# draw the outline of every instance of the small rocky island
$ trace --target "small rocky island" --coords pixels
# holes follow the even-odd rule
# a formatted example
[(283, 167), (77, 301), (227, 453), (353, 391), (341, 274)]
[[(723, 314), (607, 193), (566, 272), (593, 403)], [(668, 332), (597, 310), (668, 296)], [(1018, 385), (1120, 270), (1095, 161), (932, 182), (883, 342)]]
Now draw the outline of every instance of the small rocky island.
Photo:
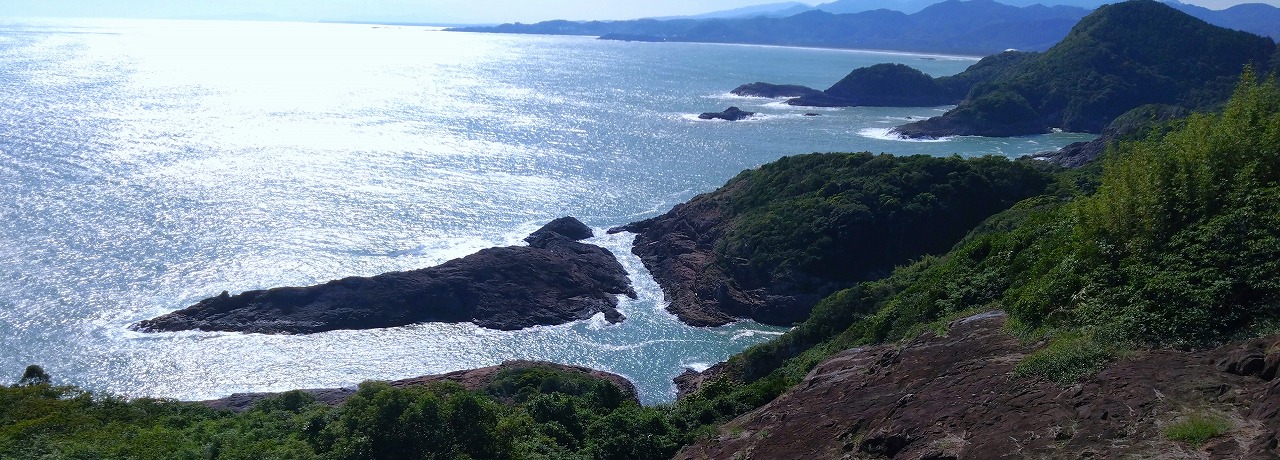
[(731, 106), (721, 112), (706, 112), (699, 115), (698, 118), (704, 120), (708, 120), (717, 119), (729, 121), (736, 121), (752, 117), (756, 115), (756, 112), (745, 111), (735, 106)]
[(558, 218), (526, 238), (530, 245), (491, 248), (430, 268), (365, 277), (350, 277), (312, 286), (247, 291), (233, 296), (225, 292), (182, 310), (137, 323), (132, 328), (146, 333), (189, 330), (303, 334), (345, 329), (367, 329), (401, 326), (425, 322), (471, 322), (485, 328), (511, 330), (583, 320), (602, 312), (606, 320), (617, 323), (625, 318), (616, 308), (618, 295), (636, 296), (627, 273), (609, 250), (577, 241), (593, 236), (591, 229), (572, 217)]
[(798, 85), (787, 85), (758, 82), (742, 85), (732, 90), (731, 94), (748, 97), (790, 98), (786, 103), (793, 106), (830, 107), (878, 106), (883, 107), (923, 107), (949, 105), (959, 102), (963, 97), (962, 93), (940, 83), (921, 71), (905, 65), (884, 63), (856, 69), (826, 90), (820, 90)]

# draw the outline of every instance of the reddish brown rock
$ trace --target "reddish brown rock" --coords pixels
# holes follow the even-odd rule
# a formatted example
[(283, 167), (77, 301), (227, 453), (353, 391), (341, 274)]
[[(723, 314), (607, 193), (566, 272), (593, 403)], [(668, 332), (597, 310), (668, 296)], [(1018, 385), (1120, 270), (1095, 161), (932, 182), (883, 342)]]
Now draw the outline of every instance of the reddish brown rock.
[(723, 200), (743, 185), (741, 181), (732, 181), (716, 191), (699, 195), (660, 216), (610, 229), (609, 233), (628, 231), (637, 234), (632, 250), (641, 260), (661, 287), (668, 305), (667, 309), (687, 324), (694, 326), (721, 326), (745, 317), (766, 324), (789, 326), (806, 318), (815, 303), (844, 285), (833, 281), (806, 277), (798, 273), (786, 280), (758, 280), (744, 273), (735, 278), (716, 264), (715, 246), (731, 223), (724, 213)]
[[(875, 458), (913, 459), (1068, 458), (1277, 458), (1277, 441), (1280, 437), (1280, 382), (1269, 382), (1256, 374), (1244, 376), (1218, 370), (1222, 366), (1253, 370), (1256, 350), (1263, 349), (1263, 364), (1280, 350), (1280, 335), (1206, 352), (1189, 353), (1170, 350), (1138, 351), (1079, 383), (1064, 387), (1044, 380), (1013, 376), (1014, 364), (1035, 349), (1002, 331), (1005, 315), (995, 311), (955, 322), (945, 337), (928, 333), (903, 345), (893, 344), (847, 350), (818, 365), (799, 385), (762, 408), (742, 416), (722, 427), (719, 436), (686, 447), (676, 459)], [(1192, 413), (1215, 415), (1231, 422), (1231, 430), (1198, 448), (1166, 438), (1164, 428)]]

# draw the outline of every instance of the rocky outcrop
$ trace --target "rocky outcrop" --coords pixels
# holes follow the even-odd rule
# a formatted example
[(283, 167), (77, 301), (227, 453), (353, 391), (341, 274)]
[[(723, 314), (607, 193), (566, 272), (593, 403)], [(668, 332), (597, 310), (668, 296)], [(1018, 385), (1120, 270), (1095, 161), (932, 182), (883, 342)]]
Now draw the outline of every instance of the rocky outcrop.
[(821, 94), (821, 91), (801, 85), (783, 85), (760, 82), (742, 84), (729, 92), (737, 96), (752, 97), (777, 98), (791, 98)]
[(226, 292), (179, 311), (137, 323), (133, 329), (148, 332), (192, 330), (262, 333), (312, 333), (342, 329), (364, 329), (400, 326), (424, 322), (472, 322), (485, 328), (510, 330), (582, 320), (601, 312), (610, 323), (625, 319), (616, 309), (617, 295), (636, 297), (626, 272), (609, 250), (572, 240), (583, 237), (581, 222), (557, 221), (529, 236), (530, 245), (492, 248), (430, 268), (365, 277), (351, 277), (307, 287), (288, 287), (248, 291), (232, 296)]
[[(719, 435), (684, 448), (676, 459), (780, 458), (901, 458), (905, 459), (1026, 458), (1276, 458), (1280, 418), (1280, 379), (1275, 379), (1280, 360), (1280, 334), (1205, 352), (1162, 350), (1137, 351), (1076, 384), (1065, 387), (1036, 378), (1015, 376), (1012, 370), (1037, 344), (1025, 344), (1001, 330), (1006, 318), (1002, 312), (989, 312), (953, 322), (945, 336), (928, 332), (907, 343), (856, 348), (839, 353), (815, 367), (800, 384), (768, 404), (721, 427)], [(1228, 431), (1198, 447), (1174, 440), (1165, 434), (1168, 427), (1196, 416), (1216, 418), (1229, 424)]]
[[(517, 360), (504, 362), (500, 365), (404, 379), (387, 382), (390, 386), (399, 388), (422, 385), (445, 381), (458, 383), (470, 390), (479, 390), (488, 386), (499, 372), (531, 368), (544, 368), (560, 372), (580, 374), (611, 382), (621, 390), (626, 398), (639, 404), (635, 387), (630, 381), (620, 375), (583, 367), (536, 361)], [(239, 393), (223, 398), (200, 402), (212, 408), (230, 410), (238, 412), (249, 409), (259, 401), (280, 395), (280, 393), (266, 392), (262, 393)], [(339, 405), (356, 392), (356, 387), (312, 389), (299, 390), (311, 395), (318, 402), (332, 406)]]
[(663, 290), (669, 311), (686, 324), (702, 327), (724, 325), (745, 318), (768, 324), (789, 326), (806, 318), (815, 303), (841, 287), (838, 283), (815, 278), (795, 279), (780, 279), (775, 282), (752, 283), (736, 279), (716, 264), (715, 246), (728, 227), (729, 221), (719, 200), (731, 193), (741, 183), (730, 183), (717, 191), (697, 196), (661, 216), (609, 229), (610, 234), (624, 231), (637, 233), (632, 252), (639, 257)]
[(804, 95), (786, 103), (795, 106), (836, 107), (870, 106), (881, 107), (928, 107), (955, 104), (963, 98), (963, 94), (954, 94), (931, 77), (916, 69), (902, 64), (890, 64), (886, 63), (855, 69), (840, 81), (821, 93)]
[(699, 119), (708, 120), (717, 119), (729, 121), (736, 121), (748, 118), (757, 114), (754, 112), (744, 111), (735, 106), (731, 106), (721, 112), (707, 112), (703, 113), (698, 116)]
[(805, 318), (813, 304), (838, 288), (833, 284), (825, 288), (791, 289), (795, 283), (780, 282), (747, 291), (728, 274), (715, 264), (714, 248), (729, 223), (719, 202), (720, 197), (731, 193), (735, 184), (731, 183), (714, 192), (697, 196), (661, 216), (609, 229), (610, 234), (624, 231), (637, 233), (632, 252), (639, 257), (663, 290), (669, 311), (686, 324), (702, 327), (724, 325), (746, 317), (765, 324), (790, 325)]
[(1123, 140), (1132, 140), (1151, 133), (1167, 131), (1170, 121), (1187, 116), (1191, 113), (1184, 108), (1170, 105), (1151, 104), (1138, 107), (1122, 115), (1112, 122), (1103, 130), (1102, 135), (1090, 141), (1072, 143), (1057, 150), (1032, 154), (1029, 158), (1048, 162), (1067, 168), (1078, 168), (1093, 162), (1100, 157), (1107, 147)]
[(788, 97), (787, 105), (817, 107), (847, 107), (866, 106), (889, 107), (928, 107), (955, 104), (963, 98), (963, 92), (952, 90), (917, 69), (901, 64), (891, 64), (885, 63), (856, 69), (825, 91), (821, 91), (798, 85), (783, 85), (760, 82), (741, 85), (730, 92), (734, 95), (777, 98)]
[(584, 224), (576, 218), (569, 216), (559, 218), (555, 219), (529, 235), (524, 240), (531, 244), (535, 244), (536, 242), (555, 235), (561, 236), (573, 241), (577, 241), (593, 237), (594, 233), (592, 229)]

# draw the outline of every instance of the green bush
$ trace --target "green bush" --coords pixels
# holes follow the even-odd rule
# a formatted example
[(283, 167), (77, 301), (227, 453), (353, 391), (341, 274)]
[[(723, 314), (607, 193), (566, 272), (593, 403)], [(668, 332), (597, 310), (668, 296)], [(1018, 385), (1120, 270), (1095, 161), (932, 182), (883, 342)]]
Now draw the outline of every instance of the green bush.
[(1014, 367), (1014, 374), (1020, 376), (1039, 376), (1063, 385), (1071, 384), (1086, 376), (1096, 373), (1108, 361), (1116, 356), (1116, 350), (1109, 344), (1102, 344), (1091, 335), (1071, 334), (1054, 338), (1047, 346), (1038, 350), (1027, 356)]

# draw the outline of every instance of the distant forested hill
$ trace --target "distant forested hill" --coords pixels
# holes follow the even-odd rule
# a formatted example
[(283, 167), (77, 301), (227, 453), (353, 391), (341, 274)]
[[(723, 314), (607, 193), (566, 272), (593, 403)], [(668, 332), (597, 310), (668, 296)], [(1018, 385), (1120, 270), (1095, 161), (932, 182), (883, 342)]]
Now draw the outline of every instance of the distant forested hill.
[(1194, 109), (1211, 109), (1226, 100), (1245, 65), (1266, 70), (1277, 52), (1275, 43), (1268, 38), (1214, 26), (1153, 0), (1134, 0), (1102, 7), (1079, 22), (1062, 42), (990, 80), (975, 84), (965, 100), (947, 114), (897, 128), (900, 133), (913, 137), (935, 137), (951, 135), (1009, 136), (1044, 133), (1056, 128), (1071, 131), (1096, 133), (1125, 112), (1151, 103)]

